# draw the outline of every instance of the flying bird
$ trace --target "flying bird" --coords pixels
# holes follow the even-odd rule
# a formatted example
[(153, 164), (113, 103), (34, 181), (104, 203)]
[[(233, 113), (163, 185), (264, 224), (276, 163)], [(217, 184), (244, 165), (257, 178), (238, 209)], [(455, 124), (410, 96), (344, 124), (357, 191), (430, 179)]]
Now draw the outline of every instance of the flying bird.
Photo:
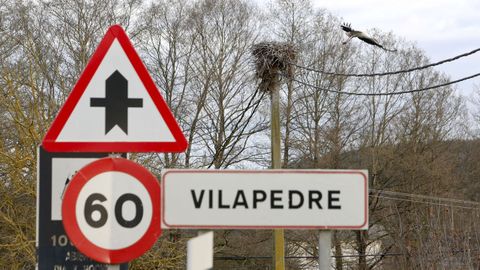
[(356, 37), (363, 41), (367, 43), (381, 48), (386, 51), (392, 52), (396, 52), (398, 50), (394, 49), (388, 49), (383, 46), (379, 43), (373, 38), (362, 32), (357, 30), (352, 29), (350, 23), (343, 23), (341, 26), (342, 30), (346, 32), (346, 34), (349, 38), (344, 42), (342, 43), (344, 44), (348, 43), (351, 39)]

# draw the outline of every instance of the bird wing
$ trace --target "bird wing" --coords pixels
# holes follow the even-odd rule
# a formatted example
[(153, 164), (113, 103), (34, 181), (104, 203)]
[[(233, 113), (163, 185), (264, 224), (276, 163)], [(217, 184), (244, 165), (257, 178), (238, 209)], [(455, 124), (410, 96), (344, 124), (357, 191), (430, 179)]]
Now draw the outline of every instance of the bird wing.
[[(342, 30), (344, 30), (350, 38), (355, 37), (356, 37), (365, 42), (383, 49), (383, 50), (391, 52), (395, 52), (398, 50), (394, 49), (388, 49), (383, 46), (379, 43), (375, 39), (360, 31), (355, 30), (352, 28), (350, 23), (343, 23), (341, 26)], [(344, 44), (346, 43), (345, 41)]]
[(370, 37), (366, 36), (358, 36), (359, 39), (369, 44), (380, 47), (381, 48), (382, 48), (384, 47), (380, 44), (374, 39)]
[(348, 23), (343, 23), (341, 26), (342, 30), (346, 32), (348, 32), (355, 31), (351, 28), (351, 24), (350, 23), (346, 24)]

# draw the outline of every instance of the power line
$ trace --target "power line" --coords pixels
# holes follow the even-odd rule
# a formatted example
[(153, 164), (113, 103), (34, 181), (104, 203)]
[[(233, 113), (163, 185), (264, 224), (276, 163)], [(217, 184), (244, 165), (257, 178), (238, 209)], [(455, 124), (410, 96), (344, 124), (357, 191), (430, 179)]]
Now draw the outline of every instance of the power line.
[[(405, 254), (403, 253), (381, 253), (377, 254), (362, 254), (340, 255), (331, 255), (332, 258), (348, 258), (369, 257), (375, 257), (396, 256), (405, 256)], [(267, 259), (272, 259), (272, 256), (217, 256), (213, 258), (215, 259), (213, 260), (244, 260), (257, 259), (261, 260), (264, 259), (269, 260)], [(318, 257), (314, 256), (285, 256), (285, 259), (318, 259)]]
[(480, 207), (476, 207), (466, 206), (451, 204), (444, 203), (440, 203), (411, 199), (410, 199), (391, 197), (379, 194), (371, 194), (370, 197), (376, 197), (391, 200), (401, 201), (406, 202), (410, 202), (426, 204), (431, 205), (448, 207), (465, 209), (476, 210), (480, 210)]
[(445, 63), (454, 61), (459, 59), (473, 54), (480, 51), (480, 47), (476, 49), (469, 52), (458, 55), (454, 57), (443, 60), (433, 63), (422, 66), (401, 70), (388, 72), (374, 73), (338, 73), (315, 69), (299, 65), (295, 63), (288, 63), (295, 66), (299, 68), (314, 72), (330, 75), (349, 77), (370, 77), (379, 76), (392, 75), (411, 72), (413, 71), (420, 70), (440, 65)]
[[(409, 257), (418, 256), (422, 256), (422, 253), (410, 254), (403, 253), (397, 252), (385, 252), (387, 253), (365, 254), (349, 254), (335, 255), (331, 255), (332, 258), (347, 258), (370, 257), (378, 257), (399, 256), (405, 256)], [(267, 260), (272, 259), (272, 256), (237, 256), (215, 256), (213, 260), (263, 260), (263, 259)], [(434, 255), (447, 255), (444, 253), (449, 253), (450, 256), (462, 253), (475, 253), (479, 251), (475, 249), (471, 250), (460, 249), (458, 250), (454, 250), (450, 252), (446, 251), (445, 252), (441, 252), (428, 253)], [(319, 258), (316, 256), (311, 256), (305, 255), (307, 256), (285, 256), (285, 259), (312, 259), (314, 260)]]
[(290, 78), (291, 80), (303, 85), (322, 91), (333, 93), (349, 95), (362, 96), (386, 96), (406, 94), (426, 91), (442, 87), (454, 84), (474, 78), (480, 76), (480, 72), (472, 75), (452, 81), (445, 83), (418, 89), (394, 92), (376, 93), (361, 93), (355, 92), (341, 91), (330, 89), (323, 88), (313, 85), (309, 83), (298, 80), (294, 78)]
[(410, 193), (400, 192), (387, 190), (369, 189), (370, 191), (379, 192), (381, 195), (386, 194), (401, 196), (411, 197), (416, 198), (432, 200), (437, 201), (443, 201), (455, 203), (471, 204), (480, 206), (480, 202), (463, 200), (450, 198), (432, 196)]

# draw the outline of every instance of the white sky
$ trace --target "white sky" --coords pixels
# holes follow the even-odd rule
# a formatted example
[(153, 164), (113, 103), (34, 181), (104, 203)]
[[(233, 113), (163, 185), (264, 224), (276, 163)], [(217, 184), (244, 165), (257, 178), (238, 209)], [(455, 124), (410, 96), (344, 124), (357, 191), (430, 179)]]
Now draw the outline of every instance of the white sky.
[[(354, 29), (363, 30), (378, 28), (385, 32), (391, 31), (396, 35), (414, 43), (425, 52), (432, 62), (436, 62), (448, 58), (473, 50), (480, 47), (480, 0), (353, 0), (312, 0), (314, 8), (323, 8), (347, 22), (351, 23)], [(445, 72), (453, 80), (468, 76), (480, 72), (480, 52), (459, 60), (436, 67), (436, 69)], [(457, 93), (466, 96), (470, 96), (475, 85), (480, 89), (480, 77), (456, 85), (458, 86)]]

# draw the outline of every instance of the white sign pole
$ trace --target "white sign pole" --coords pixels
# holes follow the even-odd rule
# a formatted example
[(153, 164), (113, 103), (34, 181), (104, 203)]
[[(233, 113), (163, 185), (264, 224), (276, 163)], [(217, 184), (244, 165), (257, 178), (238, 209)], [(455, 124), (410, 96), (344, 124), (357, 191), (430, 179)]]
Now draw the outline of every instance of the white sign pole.
[(332, 231), (328, 230), (321, 230), (319, 234), (319, 270), (329, 270), (331, 269), (331, 265), (330, 261), (331, 257), (331, 247), (332, 235)]
[(187, 243), (187, 270), (207, 270), (213, 268), (213, 232), (211, 231), (191, 239)]

